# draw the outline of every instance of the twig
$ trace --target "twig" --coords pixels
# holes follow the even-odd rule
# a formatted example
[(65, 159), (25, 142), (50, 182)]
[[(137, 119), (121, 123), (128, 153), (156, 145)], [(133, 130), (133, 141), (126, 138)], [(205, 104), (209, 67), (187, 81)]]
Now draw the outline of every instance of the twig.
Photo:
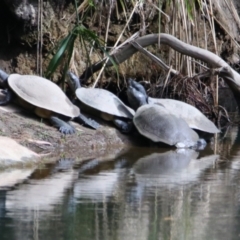
[[(122, 31), (120, 35), (113, 48), (113, 49), (116, 48), (116, 47), (122, 36), (130, 21), (136, 8), (137, 8), (138, 3), (136, 3), (127, 22)], [(100, 71), (92, 87), (93, 88), (95, 88), (96, 85), (99, 80), (102, 73), (109, 59), (109, 57), (107, 57)], [(112, 49), (111, 54), (113, 54), (116, 52), (113, 50)]]

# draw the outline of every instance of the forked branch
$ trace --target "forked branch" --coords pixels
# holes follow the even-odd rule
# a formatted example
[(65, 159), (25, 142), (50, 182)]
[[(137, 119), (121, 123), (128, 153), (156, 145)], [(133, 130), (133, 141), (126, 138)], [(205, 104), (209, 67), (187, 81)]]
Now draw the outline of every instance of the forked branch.
[[(209, 51), (186, 43), (169, 34), (162, 33), (160, 34), (151, 34), (140, 37), (134, 40), (136, 43), (144, 48), (150, 45), (157, 44), (164, 44), (169, 46), (180, 53), (202, 61), (209, 65), (210, 68), (219, 68), (219, 76), (223, 78), (232, 90), (238, 104), (240, 107), (240, 76), (235, 70), (230, 67), (228, 63), (221, 58), (215, 54)], [(80, 77), (81, 81), (86, 81), (94, 73), (101, 69), (104, 63), (106, 64), (106, 67), (112, 66), (112, 59), (117, 65), (123, 62), (129, 58), (139, 50), (131, 44), (131, 42), (122, 46), (118, 51), (111, 55), (111, 60), (106, 61), (105, 59), (87, 68), (84, 72)]]

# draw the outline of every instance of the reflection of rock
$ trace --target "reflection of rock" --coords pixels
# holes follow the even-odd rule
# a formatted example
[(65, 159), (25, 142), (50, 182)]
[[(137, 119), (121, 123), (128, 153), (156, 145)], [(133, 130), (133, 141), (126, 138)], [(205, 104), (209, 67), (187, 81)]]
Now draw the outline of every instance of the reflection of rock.
[(26, 179), (31, 174), (33, 170), (31, 169), (9, 169), (2, 172), (0, 172), (0, 188), (5, 187), (9, 187), (13, 186), (18, 183)]
[(1, 135), (0, 140), (0, 147), (1, 145), (0, 152), (0, 165), (5, 164), (10, 164), (20, 162), (18, 163), (23, 163), (28, 160), (31, 160), (37, 157), (39, 155), (34, 152), (19, 144), (15, 141), (14, 140), (7, 137), (2, 137)]
[(145, 184), (148, 186), (155, 186), (167, 183), (179, 183), (183, 183), (182, 184), (197, 180), (202, 170), (210, 166), (218, 157), (218, 155), (211, 155), (200, 159), (196, 159), (199, 154), (193, 150), (189, 149), (182, 149), (180, 150), (173, 150), (162, 153), (154, 153), (142, 158), (137, 161), (133, 167), (133, 171), (136, 176), (137, 182)]
[(74, 171), (70, 170), (71, 171), (67, 171), (54, 174), (48, 178), (37, 180), (29, 180), (28, 184), (24, 184), (18, 187), (16, 190), (10, 191), (7, 193), (6, 202), (6, 209), (11, 210), (8, 214), (20, 212), (23, 214), (28, 210), (32, 211), (33, 210), (37, 210), (48, 211), (54, 208), (57, 203), (61, 202), (64, 195), (64, 191), (71, 186), (74, 176)]

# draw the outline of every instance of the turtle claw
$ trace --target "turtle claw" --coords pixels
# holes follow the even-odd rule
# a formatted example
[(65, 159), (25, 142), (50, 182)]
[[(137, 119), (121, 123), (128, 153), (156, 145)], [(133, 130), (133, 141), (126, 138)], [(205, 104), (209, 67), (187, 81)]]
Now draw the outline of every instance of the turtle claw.
[(57, 118), (59, 117), (52, 116), (50, 119), (50, 120), (54, 126), (58, 128), (61, 133), (66, 134), (71, 134), (75, 133), (75, 131), (74, 127), (70, 125), (70, 124), (66, 122), (61, 119)]
[(72, 126), (68, 125), (71, 127), (61, 126), (59, 129), (59, 131), (63, 134), (67, 135), (70, 134), (74, 134), (75, 132), (75, 130)]

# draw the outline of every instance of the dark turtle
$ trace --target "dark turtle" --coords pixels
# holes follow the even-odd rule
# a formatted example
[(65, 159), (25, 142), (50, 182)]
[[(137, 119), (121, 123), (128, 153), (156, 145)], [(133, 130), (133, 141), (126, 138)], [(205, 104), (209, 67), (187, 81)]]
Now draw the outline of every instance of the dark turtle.
[(139, 106), (137, 110), (133, 119), (134, 124), (140, 134), (146, 137), (154, 142), (161, 142), (179, 148), (198, 147), (205, 144), (205, 140), (200, 140), (198, 134), (190, 128), (183, 118), (179, 118), (174, 115), (167, 109), (163, 106), (159, 104), (147, 104), (147, 99), (145, 95), (131, 84), (130, 83), (127, 92), (128, 99), (130, 104), (134, 101), (134, 106)]
[(137, 101), (133, 99), (130, 99), (131, 106), (136, 110), (139, 106), (140, 102), (145, 101), (150, 104), (160, 104), (166, 108), (168, 110), (174, 115), (185, 120), (191, 129), (192, 128), (204, 132), (212, 134), (220, 132), (213, 122), (208, 119), (205, 115), (196, 108), (189, 104), (177, 100), (169, 99), (164, 99), (154, 98), (148, 97), (146, 92), (143, 86), (135, 81), (131, 79), (129, 79), (129, 85), (133, 87), (137, 93), (135, 94), (139, 94), (142, 99), (140, 100), (142, 101)]
[(0, 101), (0, 105), (6, 105), (12, 100), (13, 100), (26, 109), (33, 112), (40, 117), (49, 119), (54, 126), (58, 128), (61, 133), (67, 134), (71, 134), (75, 132), (74, 127), (65, 121), (72, 119), (85, 124), (91, 127), (95, 128), (95, 123), (81, 114), (79, 108), (73, 104), (67, 97), (61, 89), (54, 83), (44, 78), (38, 76), (30, 75), (8, 74), (1, 70), (0, 71), (0, 79), (3, 79), (0, 83), (5, 88), (5, 98)]
[[(132, 126), (131, 121), (135, 113), (132, 109), (127, 106), (115, 95), (107, 90), (94, 88), (85, 88), (81, 87), (79, 80), (77, 76), (71, 72), (68, 72), (68, 81), (71, 88), (75, 93), (76, 96), (80, 102), (80, 107), (87, 112), (99, 116), (103, 119), (107, 121), (113, 121), (119, 130), (126, 133), (130, 131)], [(130, 119), (130, 124), (129, 122)]]

